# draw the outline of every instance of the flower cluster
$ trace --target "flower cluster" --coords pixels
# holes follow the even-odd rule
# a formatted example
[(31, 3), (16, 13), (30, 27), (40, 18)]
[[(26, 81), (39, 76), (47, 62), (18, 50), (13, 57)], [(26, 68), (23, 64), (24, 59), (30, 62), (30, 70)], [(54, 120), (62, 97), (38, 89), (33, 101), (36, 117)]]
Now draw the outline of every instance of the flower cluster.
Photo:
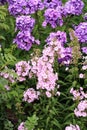
[(29, 9), (29, 14), (32, 14), (39, 10), (43, 10), (44, 8), (44, 6), (41, 0), (28, 0), (27, 3), (27, 5)]
[(33, 18), (30, 17), (32, 16), (27, 16), (21, 15), (23, 16), (18, 16), (16, 19), (16, 27), (19, 31), (20, 30), (15, 39), (14, 38), (14, 43), (16, 43), (18, 47), (19, 48), (20, 48), (27, 51), (31, 48), (33, 43), (35, 43), (39, 45), (40, 43), (40, 41), (39, 40), (35, 40), (35, 38), (31, 35), (33, 34), (31, 34), (35, 24), (35, 19)]
[(46, 40), (46, 41), (48, 45), (51, 41), (55, 41), (55, 40), (59, 41), (63, 44), (67, 42), (67, 40), (66, 33), (64, 32), (58, 31), (56, 32), (51, 32), (50, 34)]
[(23, 100), (29, 102), (27, 103), (35, 102), (33, 101), (37, 99), (38, 101), (40, 93), (39, 91), (36, 91), (32, 88), (30, 88), (26, 90), (23, 95), (24, 96)]
[(35, 74), (36, 75), (38, 80), (36, 88), (38, 89), (42, 89), (46, 90), (46, 93), (47, 97), (51, 97), (52, 95), (51, 96), (51, 91), (54, 91), (56, 84), (57, 79), (58, 81), (58, 77), (57, 73), (54, 73), (53, 70), (54, 54), (54, 52), (52, 48), (51, 47), (47, 47), (43, 50), (42, 54), (44, 54), (39, 58), (36, 57), (31, 60), (32, 67), (31, 68), (31, 73)]
[(16, 66), (16, 72), (19, 77), (18, 78), (19, 81), (23, 81), (26, 80), (26, 76), (28, 76), (29, 72), (29, 71), (31, 68), (31, 66), (29, 65), (30, 64), (25, 61), (21, 61), (17, 63)]
[[(47, 41), (46, 39), (47, 44), (44, 48), (42, 52), (42, 56), (41, 57), (37, 57), (37, 56), (32, 59), (31, 60), (31, 70), (29, 74), (29, 77), (32, 77), (33, 74), (37, 76), (38, 82), (36, 88), (38, 89), (42, 89), (46, 90), (46, 93), (47, 97), (51, 97), (52, 95), (52, 91), (56, 90), (55, 89), (56, 84), (57, 86), (56, 81), (58, 80), (58, 76), (57, 73), (54, 73), (53, 68), (54, 63), (55, 55), (59, 58), (62, 58), (64, 63), (67, 64), (65, 63), (69, 63), (69, 61), (67, 62), (65, 60), (67, 56), (70, 55), (71, 55), (71, 50), (68, 48), (66, 48), (63, 46), (66, 41), (67, 41), (66, 38), (66, 33), (59, 31), (56, 33), (52, 33), (48, 36)], [(63, 59), (64, 57), (65, 59)], [(58, 93), (59, 95), (59, 92)]]
[(77, 117), (87, 117), (87, 100), (84, 100), (80, 101), (77, 107), (74, 111), (74, 112)]
[(64, 32), (58, 31), (55, 33), (50, 33), (49, 37), (46, 39), (46, 40), (48, 44), (52, 44), (51, 40), (52, 42), (52, 40), (55, 41), (57, 40), (61, 42), (56, 43), (58, 44), (57, 47), (56, 49), (55, 47), (56, 51), (58, 51), (58, 62), (60, 63), (69, 64), (72, 57), (72, 52), (71, 54), (72, 50), (70, 47), (66, 47), (65, 49), (64, 44), (65, 43), (67, 42), (66, 33)]
[(74, 95), (73, 100), (78, 100), (79, 102), (77, 108), (75, 108), (74, 113), (77, 117), (86, 117), (87, 115), (87, 111), (86, 113), (87, 107), (87, 99), (86, 101), (87, 97), (87, 93), (84, 93), (83, 89), (81, 86), (79, 90), (74, 90), (73, 87), (70, 91), (71, 94), (72, 92), (73, 97)]
[(22, 48), (20, 49), (25, 50), (27, 51), (31, 48), (33, 43), (35, 43), (35, 38), (31, 35), (29, 31), (19, 31), (19, 32), (13, 42), (17, 44), (18, 48)]
[(33, 43), (40, 44), (40, 41), (39, 40), (35, 40), (35, 38), (31, 35), (33, 34), (31, 34), (35, 24), (35, 19), (28, 15), (34, 13), (39, 9), (42, 10), (44, 7), (41, 1), (42, 0), (28, 0), (30, 1), (22, 0), (21, 1), (15, 0), (8, 0), (9, 6), (9, 10), (12, 15), (16, 17), (16, 29), (20, 30), (20, 31), (17, 35), (13, 42), (17, 44), (18, 48), (20, 48), (20, 49), (28, 51), (32, 46)]
[(81, 43), (87, 43), (87, 22), (83, 22), (81, 23), (77, 26), (75, 28), (75, 33), (78, 39)]
[(56, 28), (58, 25), (61, 26), (63, 25), (62, 13), (62, 9), (61, 6), (58, 6), (58, 7), (54, 9), (55, 8), (50, 8), (46, 9), (44, 15), (45, 19), (43, 23), (42, 24), (43, 27), (46, 27), (47, 24), (50, 24), (52, 28)]
[(58, 62), (61, 63), (66, 64), (64, 65), (69, 65), (71, 61), (72, 57), (72, 48), (68, 47), (64, 48), (63, 46), (60, 46), (59, 51), (58, 58)]
[(82, 0), (69, 0), (65, 3), (64, 8), (64, 14), (67, 15), (80, 15), (82, 12), (82, 10), (84, 6), (84, 4)]
[[(56, 72), (55, 74), (53, 68), (54, 67), (54, 63), (55, 55), (59, 58), (62, 58), (67, 56), (69, 51), (68, 52), (69, 48), (64, 48), (64, 44), (67, 40), (66, 39), (66, 33), (59, 31), (56, 33), (51, 33), (48, 37), (46, 41), (47, 43), (47, 45), (45, 45), (43, 51), (42, 50), (42, 55), (43, 56), (39, 57), (36, 56), (31, 59), (30, 62), (22, 61), (21, 61), (16, 64), (16, 68), (15, 70), (18, 76), (18, 79), (16, 79), (20, 81), (24, 81), (26, 80), (26, 76), (30, 78), (31, 78), (33, 74), (36, 75), (38, 81), (36, 87), (36, 89), (44, 89), (46, 92), (47, 97), (51, 97), (53, 95), (60, 95), (60, 92), (56, 89), (58, 89), (56, 82), (58, 80), (58, 76)], [(65, 54), (65, 49), (66, 49), (66, 53)], [(19, 39), (23, 40), (22, 38)], [(55, 92), (53, 91), (56, 90)], [(29, 42), (29, 39), (28, 40)], [(26, 96), (26, 93), (25, 94)]]
[(62, 5), (62, 1), (60, 0), (44, 0), (44, 6), (47, 8), (56, 8), (57, 6), (61, 6)]
[(19, 0), (21, 1), (17, 0), (11, 0), (13, 1), (9, 0), (8, 0), (9, 6), (9, 8), (8, 8), (11, 15), (15, 16), (22, 15), (29, 14), (29, 7), (28, 9), (27, 4), (26, 0)]
[(32, 16), (25, 16), (23, 15), (16, 18), (16, 26), (18, 30), (23, 31), (25, 30), (26, 31), (32, 32), (33, 29), (35, 24), (35, 19), (33, 18), (30, 17)]
[(70, 126), (68, 126), (64, 129), (67, 130), (80, 130), (80, 127), (78, 125), (74, 125), (70, 124)]
[(71, 88), (70, 92), (73, 96), (73, 100), (81, 100), (85, 98), (87, 98), (87, 94), (85, 94), (82, 87), (81, 86), (79, 90), (74, 90), (74, 88)]
[(25, 15), (34, 13), (38, 10), (40, 10), (44, 9), (44, 6), (42, 2), (40, 1), (42, 0), (27, 0), (29, 1), (25, 0), (19, 0), (21, 1), (17, 0), (11, 0), (13, 1), (9, 0), (8, 0), (9, 6), (9, 10), (10, 14), (12, 14), (14, 16), (21, 15)]

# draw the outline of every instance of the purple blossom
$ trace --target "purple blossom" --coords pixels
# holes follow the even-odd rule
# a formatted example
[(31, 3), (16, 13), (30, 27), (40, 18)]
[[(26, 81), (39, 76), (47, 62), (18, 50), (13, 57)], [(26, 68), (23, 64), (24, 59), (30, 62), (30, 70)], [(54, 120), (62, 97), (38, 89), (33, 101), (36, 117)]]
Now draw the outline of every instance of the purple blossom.
[(17, 29), (21, 30), (22, 31), (27, 31), (32, 32), (33, 27), (34, 29), (35, 19), (33, 18), (30, 17), (32, 16), (22, 16), (24, 15), (17, 17), (16, 20), (16, 25)]
[(29, 14), (32, 14), (39, 10), (43, 10), (44, 8), (44, 6), (41, 0), (29, 0), (28, 2), (27, 0), (27, 5), (29, 9)]
[(35, 41), (35, 39), (31, 34), (29, 31), (19, 31), (16, 37), (13, 42), (14, 43), (16, 43), (18, 47), (19, 48), (23, 50), (27, 50), (26, 51), (30, 50), (30, 48), (32, 47), (32, 43), (33, 45), (34, 43), (38, 45), (40, 44), (40, 42), (37, 38)]
[(65, 3), (64, 8), (64, 14), (67, 15), (69, 14), (74, 15), (80, 15), (82, 12), (82, 10), (84, 6), (84, 4), (82, 0), (69, 0)]
[(21, 1), (17, 0), (11, 0), (13, 1), (8, 0), (9, 6), (9, 8), (8, 8), (11, 15), (15, 16), (23, 14), (21, 15), (25, 14), (23, 15), (28, 14), (29, 14), (29, 7), (28, 9), (26, 0), (19, 0)]
[(83, 53), (87, 54), (87, 47), (83, 47), (81, 48)]
[(58, 59), (59, 64), (60, 63), (64, 63), (66, 65), (70, 64), (70, 63), (72, 56), (72, 49), (69, 47), (66, 48), (62, 47), (62, 50), (64, 51), (60, 51), (60, 57)]
[(54, 40), (58, 40), (59, 42), (63, 43), (63, 44), (67, 42), (66, 32), (65, 34), (65, 32), (57, 31), (58, 32), (54, 32), (50, 33), (50, 34), (46, 40), (46, 41), (48, 44), (52, 41)]
[(87, 22), (83, 22), (81, 23), (77, 26), (75, 28), (75, 33), (78, 39), (81, 43), (87, 43)]
[(60, 0), (44, 0), (44, 6), (47, 8), (56, 8), (58, 6), (62, 6), (62, 1)]
[(45, 14), (44, 15), (45, 19), (42, 25), (44, 27), (46, 27), (47, 24), (50, 24), (52, 28), (56, 28), (58, 25), (61, 26), (63, 25), (62, 13), (62, 9), (59, 5), (56, 9), (49, 8), (45, 10)]
[(28, 51), (31, 47), (32, 45), (35, 41), (34, 37), (32, 36), (31, 36), (30, 32), (26, 31), (23, 31), (19, 32), (14, 40), (14, 44), (15, 42), (18, 46), (19, 49), (20, 47), (20, 49)]

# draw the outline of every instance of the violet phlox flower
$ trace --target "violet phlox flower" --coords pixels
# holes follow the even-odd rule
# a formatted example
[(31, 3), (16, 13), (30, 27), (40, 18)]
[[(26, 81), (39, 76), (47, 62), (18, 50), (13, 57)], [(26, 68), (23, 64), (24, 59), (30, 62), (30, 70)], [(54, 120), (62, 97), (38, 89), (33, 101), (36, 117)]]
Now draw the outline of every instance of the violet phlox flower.
[(13, 42), (17, 44), (18, 48), (23, 49), (21, 50), (26, 50), (27, 51), (31, 49), (29, 48), (31, 48), (33, 43), (39, 44), (37, 43), (39, 43), (39, 39), (38, 41), (36, 40), (35, 39), (31, 34), (29, 31), (19, 31), (16, 37)]
[(84, 54), (87, 54), (87, 47), (82, 47), (81, 49)]
[(62, 6), (62, 1), (60, 0), (44, 0), (44, 2), (43, 2), (45, 7), (48, 8), (56, 8), (58, 6)]
[(75, 28), (75, 33), (78, 39), (81, 43), (87, 43), (87, 22), (83, 22), (81, 23), (77, 26)]
[(46, 40), (47, 44), (51, 44), (49, 43), (53, 41), (54, 43), (54, 41), (58, 41), (64, 44), (65, 42), (66, 44), (67, 40), (66, 33), (61, 31), (56, 31), (58, 32), (54, 32), (50, 33), (50, 34)]
[(18, 125), (18, 130), (27, 130), (29, 129), (25, 128), (25, 122), (21, 122), (19, 126)]
[(81, 0), (69, 0), (65, 3), (64, 8), (64, 14), (66, 15), (70, 14), (71, 15), (80, 15), (82, 12), (84, 5), (83, 1)]
[(58, 7), (54, 9), (52, 8), (50, 8), (46, 9), (44, 15), (45, 19), (43, 23), (42, 24), (43, 27), (46, 27), (48, 23), (49, 24), (50, 24), (52, 28), (56, 28), (58, 26), (62, 26), (63, 24), (62, 14), (62, 10), (60, 6), (58, 6)]
[(16, 16), (17, 16), (22, 14), (23, 15), (29, 14), (29, 7), (28, 9), (26, 0), (11, 0), (13, 1), (8, 0), (9, 6), (9, 8), (8, 8), (11, 15)]
[(34, 102), (34, 101), (39, 99), (40, 92), (38, 91), (36, 91), (32, 88), (30, 88), (26, 90), (23, 95), (24, 96), (23, 100), (28, 102), (29, 103)]
[(66, 65), (69, 65), (71, 61), (72, 57), (72, 48), (70, 47), (66, 47), (66, 48), (62, 46), (61, 46), (59, 51), (58, 54), (58, 62)]
[(19, 31), (24, 31), (24, 30), (26, 31), (29, 30), (27, 31), (32, 32), (32, 30), (34, 27), (35, 23), (35, 19), (33, 18), (30, 17), (32, 16), (25, 16), (23, 15), (16, 18), (16, 25), (17, 29), (21, 30)]
[(84, 100), (80, 101), (80, 102), (77, 107), (76, 109), (75, 107), (74, 114), (78, 117), (87, 117), (87, 100)]
[(29, 14), (32, 14), (39, 10), (43, 10), (44, 9), (44, 5), (41, 0), (28, 0), (27, 3), (27, 5), (29, 9)]
[(25, 0), (11, 0), (13, 1), (8, 0), (9, 6), (9, 10), (10, 14), (12, 14), (14, 16), (21, 15), (25, 15), (34, 13), (39, 10), (43, 10), (44, 8), (44, 6), (41, 0), (27, 0), (29, 1)]
[(80, 130), (80, 128), (77, 124), (75, 125), (70, 124), (70, 126), (66, 126), (65, 130)]

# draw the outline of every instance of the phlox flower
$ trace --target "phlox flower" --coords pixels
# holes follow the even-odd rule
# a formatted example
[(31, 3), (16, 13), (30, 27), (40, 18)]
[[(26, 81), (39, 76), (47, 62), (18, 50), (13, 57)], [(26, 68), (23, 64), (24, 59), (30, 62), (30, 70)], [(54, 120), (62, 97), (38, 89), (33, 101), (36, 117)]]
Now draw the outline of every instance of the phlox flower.
[(44, 2), (43, 3), (46, 8), (56, 8), (58, 6), (62, 6), (62, 1), (60, 0), (44, 0)]
[(80, 130), (80, 128), (77, 124), (75, 125), (70, 124), (70, 126), (66, 126), (65, 130)]
[(29, 72), (30, 68), (31, 70), (31, 65), (30, 67), (29, 62), (23, 61), (21, 61), (17, 63), (16, 64), (15, 66), (17, 67), (15, 69), (18, 76), (18, 80), (21, 82), (26, 80), (26, 76), (28, 76)]
[(67, 15), (80, 15), (82, 12), (84, 5), (83, 1), (81, 0), (69, 0), (65, 3), (64, 8), (64, 14)]
[(87, 100), (84, 100), (80, 101), (80, 102), (77, 107), (76, 109), (75, 107), (74, 114), (78, 117), (86, 117), (87, 115), (87, 111), (86, 113), (87, 107)]
[(39, 91), (36, 91), (32, 88), (30, 88), (25, 91), (23, 96), (24, 96), (23, 100), (29, 102), (27, 103), (35, 102), (33, 101), (37, 99), (38, 101), (40, 93)]
[(35, 19), (33, 18), (30, 17), (32, 16), (28, 16), (20, 15), (22, 16), (18, 16), (16, 19), (16, 26), (18, 30), (22, 31), (26, 31), (29, 30), (27, 31), (32, 32), (33, 29), (35, 24)]
[[(77, 37), (79, 41), (79, 42), (83, 43), (87, 43), (87, 22), (83, 22), (81, 23), (77, 26), (75, 28), (75, 34)], [(85, 47), (85, 51), (86, 53), (86, 49)], [(83, 51), (84, 53), (84, 49), (82, 49)]]
[(23, 122), (22, 121), (18, 127), (18, 130), (27, 130), (29, 129), (25, 128), (25, 123)]
[(62, 10), (60, 6), (55, 9), (51, 8), (46, 9), (44, 15), (45, 19), (43, 23), (42, 24), (43, 27), (46, 27), (48, 23), (49, 24), (50, 24), (52, 28), (56, 28), (58, 25), (61, 26), (63, 25), (62, 12), (61, 14)]

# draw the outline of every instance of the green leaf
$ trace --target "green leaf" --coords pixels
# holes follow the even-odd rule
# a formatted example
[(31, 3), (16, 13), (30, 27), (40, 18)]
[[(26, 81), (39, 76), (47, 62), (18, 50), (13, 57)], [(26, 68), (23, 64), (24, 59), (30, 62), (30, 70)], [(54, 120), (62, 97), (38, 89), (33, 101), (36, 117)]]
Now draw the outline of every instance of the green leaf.
[(8, 84), (8, 80), (7, 80), (4, 78), (0, 77), (0, 87), (3, 87)]

